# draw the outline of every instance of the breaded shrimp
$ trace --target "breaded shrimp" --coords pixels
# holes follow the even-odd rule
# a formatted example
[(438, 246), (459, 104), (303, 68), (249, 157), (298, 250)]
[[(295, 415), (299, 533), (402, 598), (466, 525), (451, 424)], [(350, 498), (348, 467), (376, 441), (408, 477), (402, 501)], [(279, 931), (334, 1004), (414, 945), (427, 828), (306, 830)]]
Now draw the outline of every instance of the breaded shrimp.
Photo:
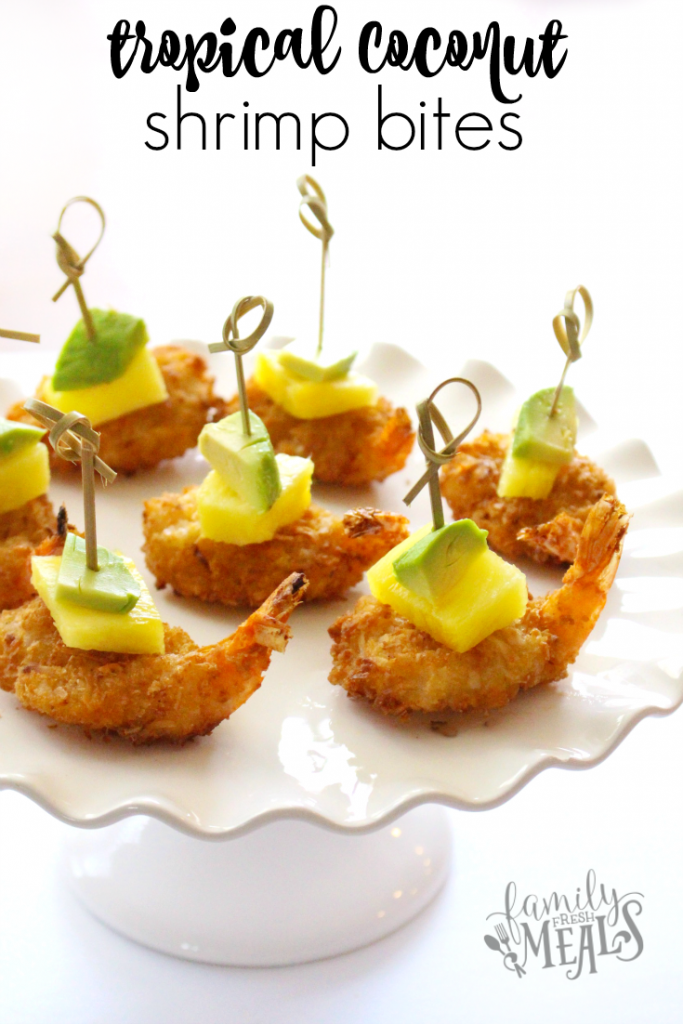
[(207, 735), (238, 708), (260, 687), (272, 650), (283, 652), (292, 633), (286, 620), (302, 598), (306, 585), (304, 575), (294, 573), (228, 638), (212, 646), (198, 647), (182, 629), (165, 625), (166, 652), (162, 655), (124, 655), (66, 648), (41, 597), (35, 597), (20, 608), (0, 614), (0, 688), (14, 692), (23, 706), (41, 713), (61, 723), (79, 725), (90, 731), (100, 730), (117, 733), (136, 745), (162, 739), (181, 743), (195, 736)]
[(522, 690), (563, 678), (598, 619), (617, 569), (629, 517), (615, 497), (603, 497), (590, 512), (580, 538), (577, 558), (564, 577), (561, 588), (545, 597), (530, 601), (523, 619), (495, 632), (462, 655), (432, 638), (388, 607), (369, 595), (360, 599), (354, 610), (338, 619), (330, 628), (334, 666), (329, 680), (344, 687), (352, 697), (363, 698), (384, 713), (401, 716), (415, 710), (430, 713), (498, 708), (508, 703)]
[(502, 466), (511, 436), (486, 431), (473, 441), (461, 444), (454, 459), (441, 470), (441, 488), (455, 519), (470, 518), (489, 533), (488, 539), (490, 546), (511, 560), (526, 556), (538, 562), (569, 563), (574, 562), (583, 526), (591, 509), (602, 496), (615, 494), (615, 485), (610, 477), (586, 457), (576, 454), (570, 464), (561, 467), (550, 494), (547, 499), (515, 498), (501, 498), (496, 494)]
[(56, 533), (56, 519), (52, 505), (46, 495), (42, 495), (15, 509), (0, 514), (0, 611), (18, 607), (35, 594), (31, 581), (31, 558), (39, 544)]
[(158, 589), (168, 584), (180, 595), (228, 605), (258, 605), (282, 577), (293, 571), (305, 572), (308, 582), (306, 601), (340, 596), (361, 580), (364, 571), (408, 535), (408, 520), (401, 515), (369, 509), (360, 509), (349, 513), (342, 519), (317, 506), (311, 505), (300, 519), (279, 529), (271, 541), (240, 546), (209, 540), (200, 536), (196, 487), (189, 487), (179, 494), (167, 494), (145, 501), (143, 514), (144, 546), (147, 566), (156, 577)]
[[(101, 438), (99, 456), (116, 471), (127, 474), (154, 467), (161, 461), (182, 455), (186, 450), (195, 446), (202, 427), (215, 416), (221, 417), (224, 403), (213, 394), (213, 378), (209, 373), (205, 362), (200, 355), (176, 345), (157, 347), (152, 352), (161, 370), (169, 396), (167, 401), (146, 407), (98, 425), (97, 429)], [(78, 471), (74, 464), (58, 457), (51, 450), (51, 468), (54, 473), (74, 473)], [(19, 401), (7, 413), (8, 418), (29, 423), (36, 422)], [(48, 378), (44, 378), (37, 390), (36, 398), (43, 399), (43, 385)]]
[[(377, 404), (324, 418), (309, 420), (295, 418), (278, 405), (251, 379), (246, 383), (249, 408), (262, 419), (269, 433), (276, 452), (310, 458), (314, 461), (316, 479), (323, 482), (353, 486), (381, 480), (403, 468), (414, 443), (415, 435), (406, 409), (394, 407), (386, 398), (380, 397)], [(226, 404), (225, 415), (239, 411), (239, 396), (235, 396)]]

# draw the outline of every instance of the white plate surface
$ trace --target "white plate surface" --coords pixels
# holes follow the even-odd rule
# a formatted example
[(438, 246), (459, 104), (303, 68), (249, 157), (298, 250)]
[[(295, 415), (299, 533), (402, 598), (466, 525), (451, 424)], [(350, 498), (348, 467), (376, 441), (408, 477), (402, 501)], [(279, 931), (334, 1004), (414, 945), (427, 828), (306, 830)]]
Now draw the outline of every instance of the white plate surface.
[[(445, 736), (419, 724), (402, 726), (353, 701), (326, 680), (331, 665), (327, 627), (365, 591), (365, 584), (349, 594), (348, 599), (299, 609), (292, 620), (295, 635), (284, 655), (275, 654), (261, 689), (236, 714), (207, 737), (178, 748), (162, 745), (134, 749), (121, 740), (88, 740), (77, 728), (51, 725), (47, 719), (20, 708), (14, 696), (0, 692), (0, 785), (22, 791), (61, 819), (93, 828), (133, 814), (149, 814), (189, 833), (212, 839), (235, 835), (275, 818), (298, 817), (344, 831), (377, 827), (411, 807), (429, 800), (475, 810), (505, 801), (545, 767), (589, 767), (608, 755), (641, 717), (673, 711), (683, 699), (683, 491), (661, 477), (648, 446), (637, 440), (610, 444), (584, 409), (579, 445), (616, 477), (622, 499), (635, 513), (617, 578), (603, 615), (566, 680), (525, 694), (487, 720), (465, 716), (456, 736)], [(119, 479), (105, 494), (98, 489), (99, 540), (134, 556), (150, 584), (140, 551), (142, 499), (202, 479), (207, 466), (194, 452), (139, 478)], [(412, 407), (438, 380), (401, 348), (378, 343), (366, 356), (363, 368), (377, 380), (383, 392)], [(232, 632), (246, 614), (178, 598), (166, 590), (157, 596), (163, 619), (185, 628), (199, 644), (211, 643)], [(382, 484), (352, 491), (318, 487), (315, 499), (337, 512), (361, 504), (403, 511), (402, 497), (423, 467), (417, 450), (404, 470)], [(484, 409), (480, 426), (505, 429), (519, 400), (512, 385), (487, 363), (470, 362), (460, 371), (480, 386)], [(0, 408), (30, 390), (46, 367), (43, 353), (3, 356), (4, 380), (0, 381)], [(79, 486), (56, 479), (50, 491), (55, 504), (66, 502), (72, 522), (82, 523)], [(560, 572), (526, 565), (533, 594), (556, 586)], [(454, 426), (469, 415), (468, 397), (453, 389), (452, 409), (442, 403)], [(231, 357), (211, 356), (225, 394), (232, 386)], [(428, 499), (424, 491), (409, 513), (416, 526), (428, 521)]]

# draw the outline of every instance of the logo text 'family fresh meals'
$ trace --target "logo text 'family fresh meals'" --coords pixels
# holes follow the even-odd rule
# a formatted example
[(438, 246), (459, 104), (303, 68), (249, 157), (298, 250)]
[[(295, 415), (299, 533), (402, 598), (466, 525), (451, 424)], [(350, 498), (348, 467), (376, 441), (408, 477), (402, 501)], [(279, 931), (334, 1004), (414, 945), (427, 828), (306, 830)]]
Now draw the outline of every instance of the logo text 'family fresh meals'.
[(596, 974), (609, 959), (628, 963), (638, 958), (643, 951), (644, 943), (638, 922), (643, 910), (643, 894), (635, 891), (621, 894), (615, 889), (597, 881), (595, 872), (589, 869), (584, 883), (569, 894), (553, 892), (546, 896), (532, 893), (522, 897), (513, 881), (506, 886), (502, 908), (487, 915), (488, 930), (483, 939), (490, 951), (499, 955), (501, 966), (521, 979), (533, 968), (550, 969), (559, 967), (569, 980), (576, 980), (583, 974)]

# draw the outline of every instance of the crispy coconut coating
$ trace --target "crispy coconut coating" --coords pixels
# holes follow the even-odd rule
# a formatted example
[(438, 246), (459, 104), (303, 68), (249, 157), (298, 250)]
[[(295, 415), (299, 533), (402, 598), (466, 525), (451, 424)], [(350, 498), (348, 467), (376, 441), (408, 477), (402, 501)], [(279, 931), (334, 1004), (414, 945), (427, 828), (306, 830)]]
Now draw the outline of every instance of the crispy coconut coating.
[[(186, 450), (196, 446), (199, 433), (206, 422), (223, 414), (223, 402), (212, 393), (214, 380), (201, 356), (179, 346), (169, 345), (151, 350), (161, 369), (169, 396), (165, 402), (152, 405), (98, 425), (97, 429), (101, 437), (100, 457), (117, 472), (129, 474), (156, 466), (161, 461), (182, 455)], [(78, 472), (75, 465), (56, 456), (51, 451), (51, 467), (53, 472), (66, 473)], [(18, 402), (7, 413), (8, 418), (29, 423), (37, 422), (23, 408), (23, 402)], [(43, 398), (42, 381), (37, 390), (36, 397)]]
[(538, 562), (570, 563), (575, 560), (580, 536), (589, 512), (602, 496), (615, 494), (615, 485), (610, 477), (586, 457), (576, 454), (570, 464), (561, 467), (548, 499), (514, 498), (498, 498), (497, 488), (503, 462), (511, 437), (486, 431), (473, 441), (462, 444), (453, 460), (441, 470), (441, 488), (455, 519), (472, 518), (480, 528), (489, 530), (488, 542), (493, 548), (511, 560), (526, 556)]
[(292, 633), (286, 621), (302, 597), (306, 584), (302, 574), (292, 574), (230, 637), (214, 645), (199, 648), (182, 629), (165, 625), (166, 652), (162, 655), (128, 655), (79, 650), (65, 647), (41, 598), (37, 596), (18, 609), (0, 614), (0, 688), (14, 692), (23, 706), (41, 713), (61, 723), (79, 725), (90, 731), (114, 732), (137, 744), (163, 739), (178, 742), (209, 733), (247, 700), (260, 686), (273, 650), (283, 652)]
[(362, 597), (351, 612), (339, 618), (330, 629), (334, 665), (329, 681), (344, 687), (352, 697), (363, 698), (385, 714), (406, 715), (415, 710), (430, 713), (498, 708), (508, 703), (522, 690), (563, 678), (598, 619), (616, 572), (629, 517), (620, 503), (612, 496), (601, 499), (589, 513), (580, 540), (577, 557), (557, 591), (530, 602), (523, 619), (493, 633), (463, 655), (440, 643), (372, 597)]
[(42, 495), (11, 511), (0, 513), (0, 610), (18, 607), (34, 595), (35, 591), (31, 583), (31, 557), (37, 547), (56, 532), (56, 519), (52, 505), (46, 495)]
[[(353, 486), (381, 480), (403, 468), (413, 446), (415, 435), (407, 411), (402, 408), (396, 408), (382, 396), (376, 406), (362, 408), (320, 419), (304, 420), (295, 418), (275, 403), (251, 379), (246, 383), (249, 408), (262, 419), (268, 429), (275, 451), (310, 458), (314, 461), (316, 478), (323, 482)], [(226, 405), (225, 415), (239, 410), (239, 396), (234, 396)]]
[(155, 575), (159, 589), (168, 584), (180, 595), (228, 605), (257, 606), (273, 588), (274, 584), (292, 571), (304, 572), (308, 581), (306, 600), (326, 599), (340, 596), (361, 580), (364, 571), (408, 535), (408, 520), (401, 515), (369, 509), (360, 509), (349, 513), (342, 519), (315, 505), (310, 506), (299, 520), (280, 528), (272, 540), (242, 547), (201, 538), (197, 506), (197, 487), (189, 487), (179, 494), (168, 493), (145, 502), (143, 515), (144, 551), (148, 568)]

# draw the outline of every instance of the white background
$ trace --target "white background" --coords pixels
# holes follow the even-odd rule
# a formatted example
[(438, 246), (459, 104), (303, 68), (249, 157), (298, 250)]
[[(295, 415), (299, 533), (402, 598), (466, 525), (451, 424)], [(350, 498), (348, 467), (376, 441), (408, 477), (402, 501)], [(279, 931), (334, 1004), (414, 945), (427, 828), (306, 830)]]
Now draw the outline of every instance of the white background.
[[(683, 422), (680, 401), (680, 38), (683, 16), (679, 0), (509, 0), (337, 3), (342, 59), (327, 78), (283, 64), (260, 81), (205, 75), (195, 96), (183, 94), (184, 109), (201, 111), (209, 122), (209, 149), (200, 151), (198, 125), (185, 122), (183, 150), (149, 151), (146, 116), (156, 109), (174, 118), (176, 73), (168, 69), (115, 81), (109, 67), (107, 34), (119, 17), (144, 18), (152, 39), (165, 27), (198, 35), (232, 15), (239, 29), (308, 26), (315, 2), (111, 2), (3, 0), (0, 10), (0, 325), (40, 333), (46, 346), (58, 347), (78, 316), (73, 295), (49, 301), (61, 281), (50, 239), (62, 204), (73, 194), (92, 194), (108, 212), (107, 233), (82, 282), (89, 305), (110, 305), (145, 317), (154, 343), (185, 337), (215, 340), (236, 298), (259, 291), (275, 301), (277, 333), (311, 335), (315, 332), (319, 247), (298, 223), (295, 178), (310, 169), (308, 122), (312, 111), (338, 110), (352, 126), (344, 150), (320, 155), (315, 173), (325, 187), (334, 228), (327, 326), (330, 341), (399, 340), (446, 377), (471, 356), (490, 360), (522, 385), (553, 384), (563, 364), (550, 324), (568, 289), (582, 281), (593, 293), (597, 313), (583, 361), (571, 369), (571, 381), (588, 407), (626, 436), (645, 436), (666, 472), (678, 472)], [(260, 1022), (377, 1020), (488, 1021), (673, 1021), (681, 1018), (683, 930), (679, 929), (683, 726), (679, 716), (643, 722), (605, 764), (587, 773), (546, 772), (504, 808), (482, 814), (452, 814), (457, 852), (447, 893), (419, 920), (373, 948), (318, 965), (267, 971), (221, 969), (175, 962), (127, 943), (94, 922), (64, 892), (56, 868), (62, 826), (12, 793), (0, 798), (0, 1019), (4, 1022)], [(372, 16), (413, 36), (425, 24), (472, 33), (497, 17), (506, 33), (535, 36), (556, 16), (568, 34), (569, 59), (557, 79), (507, 79), (524, 140), (519, 151), (466, 152), (455, 143), (451, 126), (464, 112), (481, 111), (496, 123), (505, 110), (491, 97), (485, 64), (465, 74), (448, 68), (431, 81), (393, 68), (371, 77), (358, 67), (355, 48), (361, 25)], [(531, 972), (522, 983), (503, 972), (482, 941), (486, 914), (498, 908), (510, 879), (525, 892), (572, 891), (590, 868), (615, 889), (644, 892), (644, 954), (633, 964), (601, 963), (599, 973), (570, 982), (556, 970)], [(252, 112), (295, 110), (302, 116), (302, 152), (212, 147), (215, 112), (241, 114), (246, 99)], [(377, 80), (383, 82), (386, 109), (431, 113), (439, 95), (452, 115), (441, 153), (431, 136), (425, 151), (377, 152), (375, 114)], [(95, 224), (75, 219), (67, 236), (83, 252)]]

